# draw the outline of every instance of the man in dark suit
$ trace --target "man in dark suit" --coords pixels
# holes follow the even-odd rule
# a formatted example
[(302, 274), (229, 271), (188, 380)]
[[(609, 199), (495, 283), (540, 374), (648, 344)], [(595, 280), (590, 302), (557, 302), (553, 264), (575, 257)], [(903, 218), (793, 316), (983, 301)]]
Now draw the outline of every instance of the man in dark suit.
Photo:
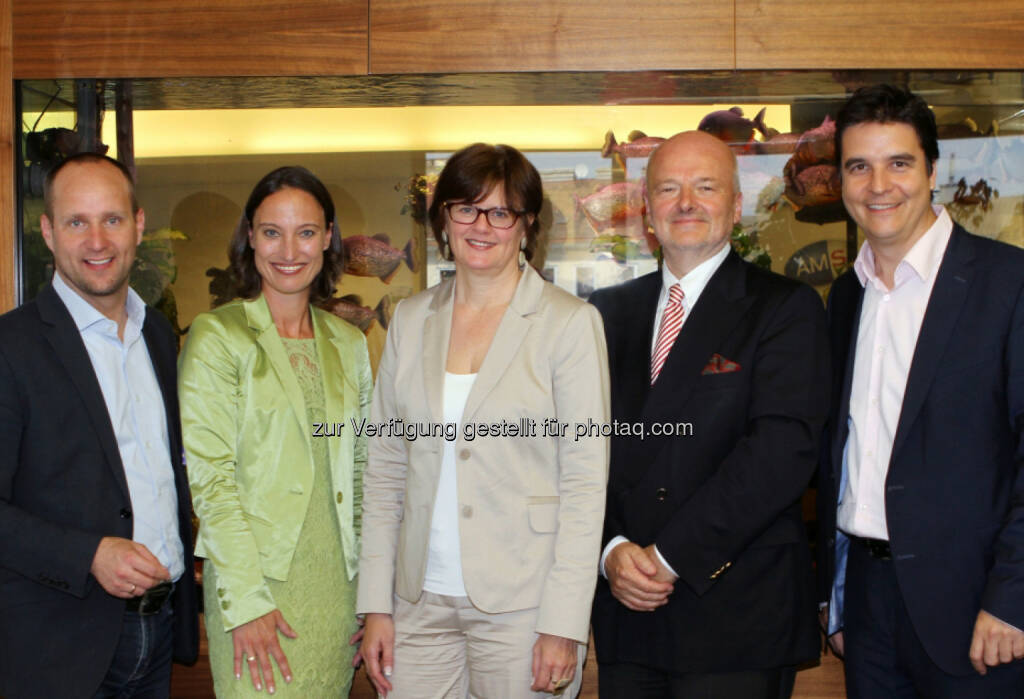
[(741, 218), (741, 199), (735, 157), (726, 145), (705, 132), (687, 132), (670, 138), (651, 156), (647, 171), (646, 209), (664, 255), (662, 270), (614, 288), (595, 292), (590, 299), (602, 313), (608, 346), (613, 420), (632, 425), (630, 436), (613, 436), (602, 564), (593, 617), (601, 696), (626, 698), (710, 696), (718, 698), (789, 697), (797, 664), (817, 657), (812, 566), (799, 503), (813, 473), (828, 400), (828, 358), (823, 305), (814, 290), (742, 261), (729, 244), (733, 227)]
[(832, 600), (829, 629), (834, 649), (845, 654), (849, 697), (1024, 697), (1024, 618), (1024, 251), (969, 234), (931, 201), (938, 150), (935, 117), (922, 99), (903, 89), (879, 86), (859, 89), (837, 115), (836, 137), (844, 204), (866, 237), (853, 269), (835, 281), (828, 303), (833, 361), (833, 402), (819, 485), (821, 601)]
[(136, 205), (132, 177), (122, 164), (97, 154), (80, 154), (62, 163), (46, 179), (42, 233), (54, 256), (56, 275), (35, 300), (0, 317), (0, 588), (0, 695), (7, 697), (168, 697), (171, 659), (193, 663), (198, 652), (198, 625), (191, 545), (190, 500), (184, 471), (176, 389), (176, 343), (169, 324), (130, 290), (127, 282), (144, 226), (144, 212)]

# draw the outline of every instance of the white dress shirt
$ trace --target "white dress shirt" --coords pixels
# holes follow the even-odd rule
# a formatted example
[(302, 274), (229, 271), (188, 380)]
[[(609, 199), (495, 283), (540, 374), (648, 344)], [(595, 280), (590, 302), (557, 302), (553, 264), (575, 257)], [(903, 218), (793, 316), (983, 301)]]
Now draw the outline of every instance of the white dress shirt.
[(953, 223), (944, 208), (935, 206), (936, 221), (914, 245), (896, 267), (892, 289), (887, 288), (876, 274), (874, 253), (867, 242), (862, 246), (854, 265), (855, 272), (864, 289), (864, 294), (857, 335), (848, 420), (849, 432), (844, 453), (846, 479), (838, 511), (838, 526), (845, 534), (888, 541), (885, 505), (885, 483), (909, 373), (923, 319), (942, 259), (951, 236)]
[[(467, 597), (462, 573), (457, 476), (454, 440), (445, 440), (443, 446), (441, 469), (432, 517), (426, 568), (423, 589), (436, 594), (458, 597)], [(464, 409), (477, 374), (455, 374), (446, 372), (443, 393), (443, 418), (445, 423), (461, 424)]]
[[(731, 249), (731, 245), (727, 243), (721, 250), (695, 267), (681, 278), (677, 278), (669, 269), (667, 264), (662, 264), (662, 286), (656, 309), (655, 322), (651, 342), (651, 354), (653, 355), (665, 308), (668, 302), (670, 287), (678, 283), (683, 291), (683, 316), (679, 337), (692, 310), (710, 279), (727, 257)], [(623, 536), (616, 536), (607, 543), (602, 552), (599, 562), (599, 568), (601, 575), (606, 577), (605, 561), (612, 549), (619, 544), (629, 540)], [(663, 557), (655, 545), (654, 550), (662, 564), (674, 575), (679, 576)]]
[(119, 339), (117, 323), (105, 316), (81, 297), (62, 278), (59, 273), (54, 273), (53, 287), (68, 310), (83, 340), (103, 395), (125, 473), (132, 505), (133, 540), (146, 546), (169, 571), (174, 581), (184, 573), (184, 552), (179, 530), (178, 501), (170, 453), (166, 414), (163, 398), (142, 332), (145, 315), (145, 304), (133, 290), (129, 289), (126, 304), (127, 319), (124, 330), (124, 340)]

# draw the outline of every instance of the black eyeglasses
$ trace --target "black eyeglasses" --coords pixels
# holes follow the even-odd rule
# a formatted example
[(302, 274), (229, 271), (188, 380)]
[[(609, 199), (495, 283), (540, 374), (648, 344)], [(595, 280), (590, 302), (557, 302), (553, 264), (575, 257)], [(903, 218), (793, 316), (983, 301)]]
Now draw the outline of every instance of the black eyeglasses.
[(487, 221), (492, 227), (500, 229), (508, 229), (515, 225), (519, 217), (525, 213), (501, 207), (481, 208), (468, 203), (448, 202), (443, 205), (453, 222), (466, 225), (475, 223), (481, 214), (485, 215)]

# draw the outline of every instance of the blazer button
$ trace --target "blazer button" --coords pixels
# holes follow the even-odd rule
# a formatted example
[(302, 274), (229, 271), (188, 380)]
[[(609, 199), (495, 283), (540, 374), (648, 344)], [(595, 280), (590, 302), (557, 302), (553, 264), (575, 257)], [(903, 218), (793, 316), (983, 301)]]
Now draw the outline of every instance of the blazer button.
[(660, 503), (666, 500), (668, 493), (667, 489), (663, 487), (657, 489), (656, 494), (656, 498)]
[(467, 519), (472, 517), (473, 513), (473, 508), (467, 504), (462, 507), (462, 515)]
[(461, 460), (469, 460), (470, 456), (471, 453), (469, 449), (465, 449), (461, 450), (459, 455)]
[(230, 608), (230, 601), (228, 600), (222, 600), (221, 605), (222, 609), (227, 610)]
[(132, 517), (132, 513), (130, 509), (126, 508), (122, 508), (119, 513), (119, 514), (122, 519), (129, 519)]
[(339, 490), (336, 495), (336, 503), (341, 504), (343, 500), (343, 493)]

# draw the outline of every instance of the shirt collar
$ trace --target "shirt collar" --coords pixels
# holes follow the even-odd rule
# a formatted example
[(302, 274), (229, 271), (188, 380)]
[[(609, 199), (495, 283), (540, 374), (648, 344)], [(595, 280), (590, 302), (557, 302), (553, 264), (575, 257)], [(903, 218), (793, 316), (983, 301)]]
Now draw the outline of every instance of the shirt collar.
[(721, 250), (706, 260), (702, 262), (681, 278), (677, 278), (670, 270), (667, 264), (662, 264), (662, 274), (663, 280), (662, 295), (667, 297), (668, 290), (673, 284), (680, 283), (684, 296), (684, 307), (692, 307), (710, 279), (727, 257), (731, 249), (731, 245), (727, 243)]
[[(52, 284), (54, 289), (70, 313), (78, 331), (81, 332), (98, 323), (110, 320), (82, 297), (64, 281), (60, 273), (55, 271)], [(145, 318), (145, 304), (136, 292), (129, 287), (126, 300), (126, 313), (130, 324), (141, 329)]]
[[(922, 281), (926, 281), (936, 274), (952, 233), (953, 222), (943, 206), (933, 205), (933, 210), (936, 215), (936, 219), (928, 230), (918, 240), (899, 263), (894, 274), (894, 288), (905, 282), (913, 273)], [(881, 288), (881, 283), (876, 274), (875, 258), (870, 244), (865, 240), (854, 263), (854, 270), (862, 286), (866, 286), (869, 282)]]

